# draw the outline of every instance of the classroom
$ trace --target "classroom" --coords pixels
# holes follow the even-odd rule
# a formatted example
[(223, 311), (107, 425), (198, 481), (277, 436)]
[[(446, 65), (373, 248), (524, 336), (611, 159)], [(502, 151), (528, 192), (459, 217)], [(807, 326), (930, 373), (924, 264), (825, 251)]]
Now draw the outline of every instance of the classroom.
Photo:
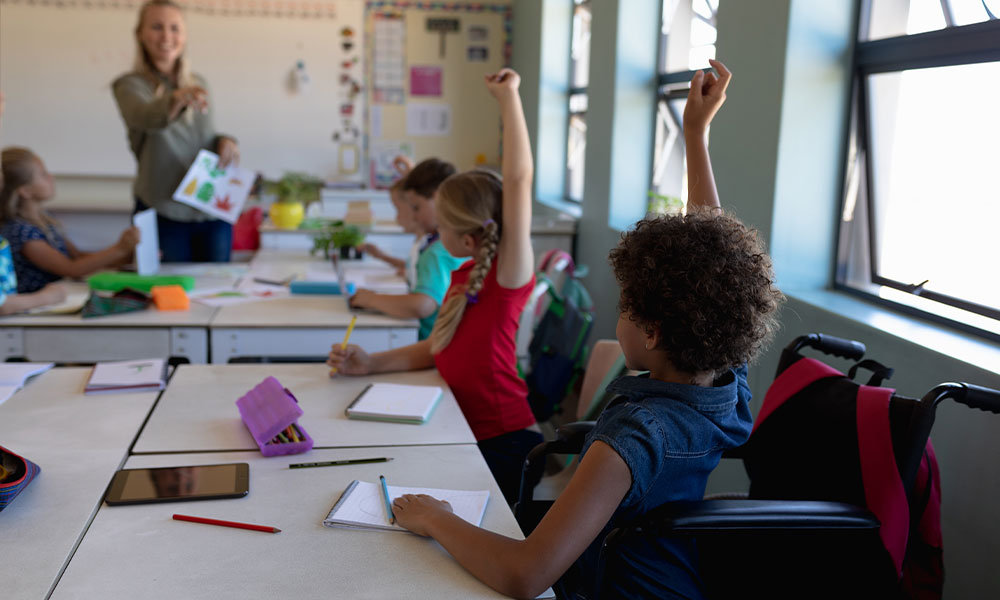
[(3, 598), (241, 598), (284, 594), (312, 598), (497, 598), (827, 597), (1000, 598), (1000, 522), (994, 508), (1000, 484), (1000, 277), (996, 277), (996, 169), (1000, 156), (1000, 1), (987, 0), (0, 0), (0, 587)]

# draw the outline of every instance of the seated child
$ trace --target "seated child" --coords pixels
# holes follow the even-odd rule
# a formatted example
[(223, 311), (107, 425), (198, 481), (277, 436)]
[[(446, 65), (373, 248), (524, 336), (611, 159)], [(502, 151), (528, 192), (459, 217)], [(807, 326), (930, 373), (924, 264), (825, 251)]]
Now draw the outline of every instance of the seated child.
[(56, 304), (63, 301), (66, 297), (66, 290), (58, 283), (50, 283), (37, 292), (20, 294), (17, 293), (17, 281), (9, 242), (4, 238), (0, 236), (0, 315), (7, 315), (25, 311), (37, 307)]
[(360, 289), (349, 299), (352, 307), (373, 309), (395, 317), (420, 319), (418, 339), (423, 340), (430, 335), (440, 307), (451, 281), (451, 273), (461, 265), (463, 261), (451, 255), (442, 244), (437, 233), (438, 226), (434, 199), (439, 185), (456, 171), (450, 163), (435, 159), (427, 159), (415, 166), (406, 176), (403, 191), (410, 204), (416, 228), (428, 234), (420, 244), (415, 267), (415, 282), (409, 294), (379, 294), (367, 289)]
[(139, 230), (134, 227), (127, 228), (114, 245), (96, 252), (82, 252), (63, 234), (55, 220), (42, 209), (42, 204), (54, 195), (53, 180), (40, 159), (27, 148), (11, 147), (3, 150), (0, 159), (4, 182), (0, 190), (0, 234), (8, 240), (11, 247), (19, 292), (25, 293), (37, 291), (54, 281), (66, 277), (79, 278), (99, 270), (127, 262), (139, 240)]
[(404, 189), (406, 177), (405, 173), (394, 182), (390, 189), (390, 199), (396, 211), (396, 221), (405, 233), (414, 233), (414, 241), (407, 259), (402, 259), (388, 254), (376, 245), (371, 243), (363, 243), (358, 249), (396, 268), (397, 275), (405, 278), (411, 290), (416, 284), (416, 262), (419, 255), (419, 248), (423, 245), (426, 235), (417, 225), (409, 202), (406, 197)]
[[(432, 536), (470, 572), (501, 593), (531, 599), (561, 578), (574, 592), (592, 596), (594, 567), (605, 533), (667, 502), (702, 499), (709, 473), (715, 468), (724, 450), (743, 444), (751, 432), (750, 391), (746, 381), (746, 363), (757, 355), (773, 335), (777, 322), (774, 314), (783, 296), (775, 287), (770, 261), (754, 231), (720, 211), (705, 140), (707, 126), (723, 101), (730, 74), (720, 62), (711, 61), (720, 76), (695, 74), (684, 115), (688, 162), (689, 215), (647, 217), (624, 235), (609, 257), (621, 289), (616, 334), (629, 367), (649, 374), (621, 377), (608, 388), (618, 395), (601, 415), (585, 443), (579, 466), (563, 493), (526, 540), (514, 540), (480, 529), (454, 516), (448, 504), (425, 495), (407, 495), (394, 499), (393, 512), (399, 524), (418, 534)], [(625, 547), (620, 557), (632, 575), (611, 582), (613, 598), (698, 597), (702, 594), (690, 543), (660, 538), (642, 548)]]

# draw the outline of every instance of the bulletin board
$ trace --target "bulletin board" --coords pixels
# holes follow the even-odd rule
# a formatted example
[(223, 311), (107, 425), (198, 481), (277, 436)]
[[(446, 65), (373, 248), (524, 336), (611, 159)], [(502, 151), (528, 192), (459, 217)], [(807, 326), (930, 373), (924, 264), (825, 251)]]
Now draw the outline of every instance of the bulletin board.
[[(287, 170), (304, 171), (331, 181), (365, 181), (363, 147), (365, 105), (364, 82), (364, 0), (176, 0), (184, 7), (188, 33), (187, 54), (193, 71), (204, 76), (209, 85), (216, 129), (239, 139), (243, 165), (275, 178)], [(110, 86), (115, 78), (131, 69), (135, 54), (134, 29), (142, 0), (0, 0), (0, 86), (8, 99), (0, 136), (0, 145), (24, 145), (38, 152), (54, 175), (135, 176), (135, 164)]]
[(460, 171), (480, 165), (498, 166), (500, 161), (500, 117), (497, 104), (484, 85), (484, 76), (509, 64), (511, 49), (512, 8), (509, 3), (497, 2), (493, 4), (370, 0), (366, 4), (364, 19), (368, 108), (366, 123), (370, 186), (383, 187), (392, 180), (391, 158), (401, 151), (418, 160), (435, 157), (454, 163)]

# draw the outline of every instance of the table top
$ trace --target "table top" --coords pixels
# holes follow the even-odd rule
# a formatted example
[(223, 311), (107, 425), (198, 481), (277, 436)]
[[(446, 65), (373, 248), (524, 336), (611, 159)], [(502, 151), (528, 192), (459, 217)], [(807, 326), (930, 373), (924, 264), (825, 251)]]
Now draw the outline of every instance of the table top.
[[(314, 440), (315, 447), (401, 446), (419, 444), (475, 444), (475, 439), (452, 393), (435, 369), (360, 377), (329, 377), (329, 368), (322, 364), (233, 364), (229, 365), (182, 365), (178, 367), (133, 448), (136, 453), (257, 450), (256, 444), (240, 418), (235, 401), (268, 376), (273, 376), (295, 395), (304, 413), (298, 422)], [(384, 382), (442, 387), (444, 393), (428, 422), (421, 425), (355, 420), (347, 419), (343, 411), (369, 382)], [(312, 461), (313, 453), (298, 455), (305, 461)]]
[(56, 368), (37, 376), (0, 407), (0, 444), (39, 465), (42, 471), (0, 514), (0, 585), (6, 598), (45, 598), (102, 500), (105, 489), (113, 474), (124, 462), (130, 444), (157, 397), (157, 392), (111, 394), (84, 396), (83, 390), (90, 368)]
[[(263, 458), (257, 453), (222, 453), (134, 456), (127, 462), (127, 468), (242, 462), (250, 464), (250, 494), (241, 499), (121, 506), (102, 506), (59, 583), (51, 598), (213, 598), (355, 598), (359, 599), (410, 598), (462, 599), (502, 597), (469, 574), (433, 540), (404, 532), (370, 531), (323, 527), (322, 521), (351, 480), (377, 481), (382, 473), (392, 485), (491, 491), (482, 527), (518, 539), (523, 537), (475, 444), (463, 445), (323, 450), (308, 454), (308, 461), (384, 456), (395, 458), (392, 462), (290, 470), (287, 464), (301, 462), (303, 455)], [(274, 534), (171, 520), (172, 513), (275, 526), (283, 531)]]

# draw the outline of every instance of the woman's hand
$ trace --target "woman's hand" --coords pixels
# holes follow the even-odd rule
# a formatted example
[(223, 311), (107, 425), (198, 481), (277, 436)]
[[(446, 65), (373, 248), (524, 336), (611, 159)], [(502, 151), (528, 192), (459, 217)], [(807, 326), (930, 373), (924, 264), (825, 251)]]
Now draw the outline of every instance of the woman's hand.
[(357, 345), (350, 344), (345, 348), (341, 348), (341, 344), (334, 344), (328, 357), (327, 365), (331, 367), (331, 377), (339, 374), (348, 375), (364, 375), (371, 372), (372, 364), (370, 355)]
[(518, 91), (521, 78), (517, 72), (509, 68), (504, 68), (494, 74), (484, 76), (487, 88), (494, 97), (501, 102), (512, 95), (516, 96)]
[(233, 139), (228, 137), (222, 136), (218, 140), (216, 152), (219, 156), (219, 168), (227, 168), (230, 164), (234, 165), (238, 165), (240, 161), (240, 154), (237, 142)]
[(354, 295), (350, 297), (348, 303), (350, 307), (357, 308), (373, 308), (373, 302), (376, 295), (373, 291), (366, 289), (359, 289)]
[(393, 513), (398, 524), (410, 531), (422, 536), (428, 536), (428, 521), (437, 515), (453, 513), (453, 509), (449, 503), (424, 494), (407, 494), (393, 500)]
[(129, 253), (133, 251), (136, 246), (141, 240), (141, 235), (140, 230), (133, 225), (122, 232), (116, 245), (123, 253)]
[(689, 93), (683, 116), (683, 123), (685, 134), (697, 133), (704, 134), (715, 115), (726, 99), (725, 92), (730, 82), (732, 75), (722, 62), (710, 59), (710, 63), (720, 75), (709, 72), (697, 71), (693, 76)]
[(186, 107), (191, 107), (205, 113), (208, 108), (208, 94), (206, 90), (199, 86), (186, 86), (175, 90), (172, 94), (169, 116), (171, 120), (178, 116)]

